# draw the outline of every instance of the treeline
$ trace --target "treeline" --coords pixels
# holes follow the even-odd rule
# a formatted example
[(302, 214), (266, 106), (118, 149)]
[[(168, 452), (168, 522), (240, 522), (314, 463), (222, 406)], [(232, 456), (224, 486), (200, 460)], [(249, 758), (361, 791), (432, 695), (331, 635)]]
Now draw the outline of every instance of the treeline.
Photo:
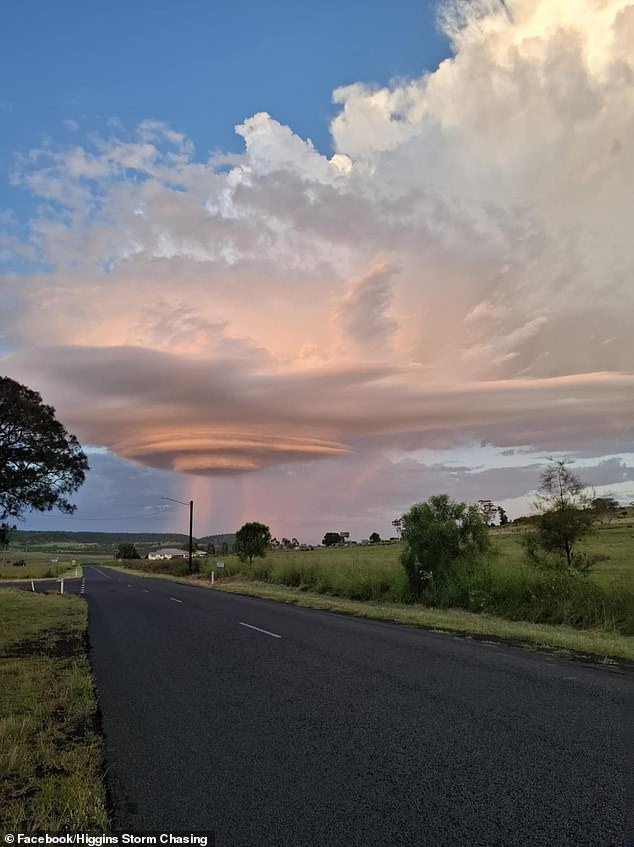
[[(115, 532), (14, 530), (10, 535), (10, 545), (17, 548), (36, 550), (52, 545), (63, 546), (75, 545), (78, 547), (91, 546), (95, 553), (105, 553), (110, 554), (121, 544), (130, 544), (137, 545), (141, 548), (152, 549), (162, 547), (183, 547), (188, 545), (188, 535), (180, 533)], [(231, 547), (235, 539), (235, 534), (225, 533), (195, 538), (194, 542), (199, 549), (205, 549), (209, 546), (226, 544)]]

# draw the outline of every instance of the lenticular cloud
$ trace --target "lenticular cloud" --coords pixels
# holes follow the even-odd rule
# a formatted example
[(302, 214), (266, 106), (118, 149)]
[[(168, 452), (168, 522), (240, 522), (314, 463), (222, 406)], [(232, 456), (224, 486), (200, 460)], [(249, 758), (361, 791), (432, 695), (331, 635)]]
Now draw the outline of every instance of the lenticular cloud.
[(201, 161), (186, 138), (161, 123), (146, 121), (130, 136), (99, 139), (93, 146), (32, 151), (21, 159), (15, 179), (42, 201), (28, 241), (12, 247), (33, 270), (7, 279), (7, 307), (13, 310), (5, 368), (51, 396), (80, 436), (142, 463), (199, 474), (240, 473), (287, 462), (305, 462), (410, 444), (421, 446), (484, 439), (506, 446), (517, 444), (572, 450), (592, 437), (598, 444), (633, 428), (632, 339), (634, 244), (630, 233), (634, 167), (634, 3), (629, 0), (457, 0), (442, 6), (438, 15), (455, 51), (435, 71), (379, 89), (358, 83), (333, 92), (339, 111), (331, 125), (333, 152), (328, 157), (267, 114), (256, 114), (236, 128), (244, 140), (244, 154)]

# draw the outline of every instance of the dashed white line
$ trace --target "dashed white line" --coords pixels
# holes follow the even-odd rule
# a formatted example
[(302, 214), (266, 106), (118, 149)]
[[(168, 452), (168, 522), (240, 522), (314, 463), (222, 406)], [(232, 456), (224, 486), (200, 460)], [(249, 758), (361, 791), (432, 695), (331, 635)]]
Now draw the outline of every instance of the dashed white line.
[(107, 578), (111, 578), (111, 575), (105, 573), (98, 568), (95, 567), (95, 570), (103, 576)]
[(149, 593), (149, 590), (147, 589), (142, 589), (142, 592), (145, 593)]
[(239, 622), (240, 625), (257, 631), (275, 638), (281, 638), (282, 636), (266, 630), (243, 622)]
[(181, 603), (182, 605), (183, 601), (173, 597), (170, 597), (169, 599), (175, 602), (180, 603)]

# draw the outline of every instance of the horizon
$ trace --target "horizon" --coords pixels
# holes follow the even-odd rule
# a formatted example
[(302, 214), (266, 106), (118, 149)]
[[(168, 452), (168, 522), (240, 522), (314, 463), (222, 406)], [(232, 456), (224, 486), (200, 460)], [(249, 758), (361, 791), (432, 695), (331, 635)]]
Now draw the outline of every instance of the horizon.
[(76, 514), (30, 513), (20, 530), (179, 533), (188, 520), (185, 508), (160, 499), (194, 500), (194, 536), (215, 535), (254, 519), (269, 525), (272, 535), (313, 543), (328, 531), (349, 531), (356, 540), (390, 533), (391, 521), (434, 493), (469, 502), (490, 498), (513, 518), (527, 513), (547, 457), (574, 459), (574, 471), (598, 494), (634, 501), (634, 395), (630, 215), (634, 176), (634, 108), (629, 80), (634, 72), (634, 5), (631, 0), (579, 3), (575, 0), (474, 0), (470, 3), (377, 0), (301, 7), (286, 0), (219, 9), (194, 1), (187, 15), (174, 3), (114, 3), (94, 11), (73, 4), (55, 12), (28, 0), (3, 11), (0, 161), (1, 372), (39, 392), (85, 449), (92, 470), (75, 496)]

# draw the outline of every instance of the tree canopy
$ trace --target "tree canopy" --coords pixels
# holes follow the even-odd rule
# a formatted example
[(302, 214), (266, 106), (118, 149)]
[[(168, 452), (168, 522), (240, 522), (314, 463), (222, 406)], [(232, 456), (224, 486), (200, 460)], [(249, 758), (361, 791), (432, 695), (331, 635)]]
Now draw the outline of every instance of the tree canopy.
[(252, 562), (254, 557), (265, 557), (267, 549), (271, 542), (271, 535), (269, 527), (259, 522), (247, 522), (237, 532), (233, 550), (242, 562), (247, 561)]
[(529, 562), (538, 568), (564, 568), (581, 573), (587, 572), (593, 563), (589, 557), (578, 550), (578, 542), (591, 531), (596, 515), (590, 495), (585, 491), (585, 483), (570, 469), (571, 459), (553, 460), (541, 475), (541, 484), (535, 505), (538, 513), (535, 531), (527, 534), (524, 541)]
[(334, 546), (342, 542), (342, 536), (337, 532), (326, 532), (322, 541), (323, 546)]
[(478, 565), (491, 546), (486, 522), (478, 506), (453, 501), (445, 494), (433, 496), (423, 503), (415, 504), (402, 519), (402, 537), (404, 544), (401, 560), (407, 575), (410, 592), (413, 597), (420, 597), (426, 588), (447, 578), (454, 568), (471, 568)]
[(56, 508), (66, 513), (72, 513), (76, 507), (70, 503), (66, 496), (77, 490), (84, 481), (86, 472), (89, 468), (87, 459), (76, 437), (68, 432), (56, 418), (54, 408), (43, 403), (39, 393), (7, 377), (0, 377), (0, 520), (10, 517), (19, 517), (27, 510), (48, 511)]
[(128, 560), (135, 560), (141, 558), (134, 544), (132, 543), (120, 543), (117, 548), (115, 555), (115, 559)]

